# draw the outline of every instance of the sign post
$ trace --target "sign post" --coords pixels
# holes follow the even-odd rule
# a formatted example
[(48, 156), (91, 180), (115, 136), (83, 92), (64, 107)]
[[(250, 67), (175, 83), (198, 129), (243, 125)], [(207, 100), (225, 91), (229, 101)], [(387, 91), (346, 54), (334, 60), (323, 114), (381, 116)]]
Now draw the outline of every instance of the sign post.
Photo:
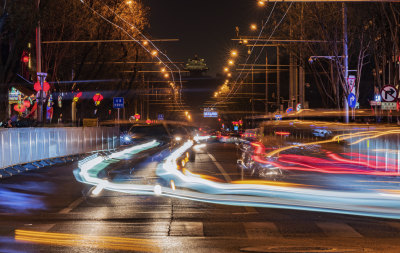
[(113, 100), (113, 108), (116, 109), (117, 109), (117, 113), (118, 125), (120, 121), (120, 109), (124, 108), (124, 98), (122, 97), (114, 97)]

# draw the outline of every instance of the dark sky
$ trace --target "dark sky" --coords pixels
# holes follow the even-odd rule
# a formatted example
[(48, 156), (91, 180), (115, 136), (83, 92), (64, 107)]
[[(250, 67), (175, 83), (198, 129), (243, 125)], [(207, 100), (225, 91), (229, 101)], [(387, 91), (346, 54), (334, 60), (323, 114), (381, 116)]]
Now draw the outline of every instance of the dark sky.
[(208, 75), (215, 76), (216, 73), (221, 71), (229, 56), (230, 49), (237, 47), (238, 43), (230, 40), (235, 37), (235, 26), (239, 26), (242, 32), (247, 34), (249, 24), (261, 19), (262, 11), (257, 5), (257, 1), (253, 0), (149, 0), (144, 0), (144, 4), (150, 7), (150, 27), (149, 32), (153, 38), (179, 38), (179, 42), (158, 43), (159, 48), (167, 51), (168, 56), (174, 61), (179, 61), (186, 62), (188, 58), (192, 58), (196, 53), (201, 58), (205, 59), (210, 69)]

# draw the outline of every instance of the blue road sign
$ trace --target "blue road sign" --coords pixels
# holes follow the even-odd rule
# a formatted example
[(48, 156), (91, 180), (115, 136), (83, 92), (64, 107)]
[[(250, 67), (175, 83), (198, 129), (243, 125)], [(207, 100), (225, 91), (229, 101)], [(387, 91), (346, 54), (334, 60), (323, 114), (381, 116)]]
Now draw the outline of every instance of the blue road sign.
[(158, 118), (156, 119), (160, 120), (164, 120), (164, 114), (158, 114)]
[(356, 107), (356, 102), (357, 104), (356, 97), (353, 93), (350, 93), (348, 97), (348, 103), (349, 107), (354, 108)]
[(113, 100), (113, 108), (116, 109), (120, 109), (124, 108), (124, 98), (122, 97), (114, 97)]

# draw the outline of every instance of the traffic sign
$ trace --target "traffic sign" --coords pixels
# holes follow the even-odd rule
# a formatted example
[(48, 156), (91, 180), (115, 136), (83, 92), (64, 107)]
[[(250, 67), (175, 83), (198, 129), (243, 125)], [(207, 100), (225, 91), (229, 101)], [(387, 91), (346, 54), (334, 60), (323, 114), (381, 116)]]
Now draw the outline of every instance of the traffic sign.
[(348, 103), (349, 107), (354, 108), (356, 107), (356, 103), (357, 103), (355, 95), (352, 93), (350, 93), (348, 97)]
[(160, 120), (164, 120), (164, 114), (158, 114), (158, 115), (157, 119)]
[(122, 97), (114, 97), (113, 100), (113, 108), (116, 109), (120, 109), (124, 108), (124, 98)]
[(388, 102), (392, 102), (396, 101), (398, 96), (398, 92), (396, 88), (395, 87), (390, 85), (387, 85), (383, 87), (381, 91), (381, 95), (382, 101)]
[(384, 110), (397, 110), (397, 103), (395, 102), (382, 102), (381, 105), (381, 109)]
[(349, 75), (348, 78), (347, 83), (348, 81), (348, 85), (350, 92), (351, 93), (355, 94), (355, 85), (356, 77), (353, 75)]

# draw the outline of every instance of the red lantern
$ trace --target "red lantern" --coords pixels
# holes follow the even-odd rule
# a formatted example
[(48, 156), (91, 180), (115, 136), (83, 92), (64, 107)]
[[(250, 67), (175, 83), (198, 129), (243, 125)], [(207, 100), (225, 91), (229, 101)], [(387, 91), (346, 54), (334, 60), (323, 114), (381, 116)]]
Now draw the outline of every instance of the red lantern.
[(82, 92), (80, 92), (76, 94), (73, 99), (74, 102), (78, 102), (79, 98), (82, 96)]
[(93, 99), (95, 103), (96, 106), (98, 106), (103, 99), (103, 97), (100, 93), (96, 93), (93, 97)]
[(31, 104), (30, 101), (26, 100), (25, 101), (24, 99), (23, 104), (26, 108), (29, 108)]
[(137, 112), (134, 116), (136, 120), (140, 120), (141, 117), (139, 113), (138, 115)]
[(147, 119), (146, 122), (147, 124), (151, 124), (153, 122), (149, 119)]
[[(43, 84), (43, 88), (44, 92), (48, 92), (50, 88), (50, 87), (49, 83), (45, 81)], [(35, 92), (36, 90), (37, 92), (41, 90), (41, 87), (40, 82), (36, 82), (34, 85)]]
[(21, 113), (26, 110), (26, 107), (24, 105), (20, 104), (16, 104), (15, 106), (14, 104), (14, 110)]
[(29, 56), (26, 56), (26, 55), (22, 57), (22, 62), (24, 63), (28, 63), (29, 61)]

